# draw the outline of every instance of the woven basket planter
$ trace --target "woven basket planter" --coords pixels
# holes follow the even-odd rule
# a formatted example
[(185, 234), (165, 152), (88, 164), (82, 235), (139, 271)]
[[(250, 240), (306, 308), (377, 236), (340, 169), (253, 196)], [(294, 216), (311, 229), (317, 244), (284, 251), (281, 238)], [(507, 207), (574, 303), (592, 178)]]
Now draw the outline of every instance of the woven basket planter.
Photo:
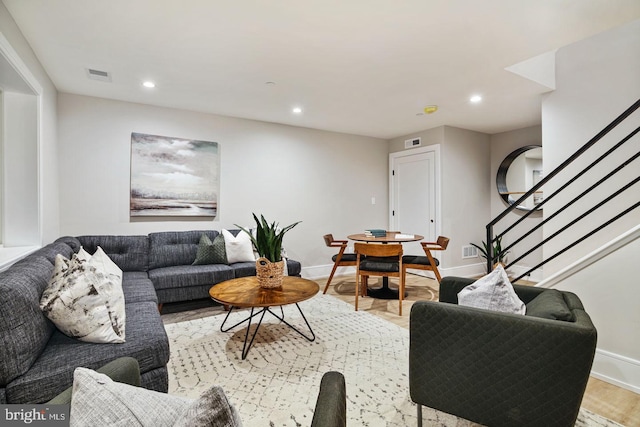
[(277, 262), (271, 262), (266, 258), (262, 257), (256, 260), (256, 274), (260, 287), (268, 289), (277, 288), (282, 286), (284, 267), (284, 260)]

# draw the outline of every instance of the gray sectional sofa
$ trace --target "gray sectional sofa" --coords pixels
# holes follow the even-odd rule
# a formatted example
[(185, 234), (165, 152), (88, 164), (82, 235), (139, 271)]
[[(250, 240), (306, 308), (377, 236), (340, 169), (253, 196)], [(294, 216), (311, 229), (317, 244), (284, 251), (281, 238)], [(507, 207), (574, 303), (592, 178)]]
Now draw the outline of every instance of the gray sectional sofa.
[[(60, 238), (16, 263), (0, 274), (0, 403), (41, 403), (47, 401), (72, 384), (74, 369), (79, 366), (95, 369), (118, 357), (131, 356), (139, 361), (141, 376), (141, 385), (149, 389), (166, 392), (168, 388), (167, 363), (170, 355), (168, 341), (158, 308), (160, 304), (206, 298), (212, 285), (232, 278), (255, 275), (255, 264), (250, 262), (231, 264), (191, 265), (195, 259), (200, 238), (204, 232), (213, 240), (219, 231), (161, 232), (135, 236), (92, 235)], [(69, 258), (82, 247), (91, 254), (99, 245), (123, 272), (123, 288), (126, 311), (126, 342), (122, 344), (99, 344), (82, 342), (64, 335), (44, 316), (39, 307), (40, 298), (53, 271), (55, 257), (58, 253)], [(301, 266), (297, 261), (287, 260), (288, 275), (300, 276)]]

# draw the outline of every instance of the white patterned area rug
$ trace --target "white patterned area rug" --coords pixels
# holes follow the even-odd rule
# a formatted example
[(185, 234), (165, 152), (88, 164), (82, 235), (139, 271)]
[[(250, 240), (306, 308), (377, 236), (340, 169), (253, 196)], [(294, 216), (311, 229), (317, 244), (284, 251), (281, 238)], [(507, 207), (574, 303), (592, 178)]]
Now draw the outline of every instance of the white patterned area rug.
[[(165, 325), (170, 340), (171, 356), (169, 366), (169, 394), (195, 398), (214, 384), (222, 385), (230, 401), (239, 411), (244, 427), (263, 426), (310, 426), (321, 378), (324, 373), (331, 370), (342, 372), (346, 381), (348, 426), (417, 426), (416, 408), (409, 398), (408, 365), (409, 331), (366, 312), (355, 312), (352, 306), (332, 296), (320, 294), (300, 305), (316, 336), (315, 342), (309, 342), (267, 313), (245, 361), (240, 359), (246, 328), (246, 323), (227, 333), (219, 332), (225, 314)], [(476, 425), (463, 419), (427, 408), (422, 408), (425, 426), (458, 427)], [(620, 426), (618, 424), (582, 409), (576, 426)], [(308, 330), (295, 306), (285, 306), (284, 311), (286, 320), (302, 331)], [(248, 316), (248, 311), (242, 310), (231, 314), (228, 325), (232, 325)]]

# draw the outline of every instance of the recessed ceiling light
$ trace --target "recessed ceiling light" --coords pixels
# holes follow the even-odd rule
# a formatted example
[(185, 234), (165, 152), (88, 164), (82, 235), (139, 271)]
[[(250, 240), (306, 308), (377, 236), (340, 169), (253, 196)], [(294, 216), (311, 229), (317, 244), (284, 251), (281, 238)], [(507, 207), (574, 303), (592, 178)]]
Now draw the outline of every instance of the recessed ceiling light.
[(143, 86), (147, 88), (154, 88), (156, 86), (154, 82), (150, 81), (145, 81), (144, 83), (143, 81)]
[(296, 114), (301, 114), (303, 110), (301, 109), (303, 108), (298, 107), (294, 107), (292, 110), (293, 113)]
[(479, 95), (474, 95), (470, 97), (470, 102), (475, 103), (479, 103), (482, 99), (483, 98)]
[(266, 83), (265, 81), (265, 85), (273, 86), (276, 85), (276, 82), (271, 81), (267, 81)]

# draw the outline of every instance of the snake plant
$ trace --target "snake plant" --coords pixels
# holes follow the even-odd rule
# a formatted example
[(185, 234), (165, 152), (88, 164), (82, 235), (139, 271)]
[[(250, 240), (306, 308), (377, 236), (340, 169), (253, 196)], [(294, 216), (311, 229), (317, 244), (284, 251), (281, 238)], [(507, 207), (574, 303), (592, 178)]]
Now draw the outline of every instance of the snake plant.
[(276, 222), (268, 223), (262, 214), (259, 220), (255, 214), (252, 214), (256, 223), (256, 228), (255, 235), (245, 228), (235, 224), (239, 228), (250, 236), (253, 244), (260, 256), (266, 258), (272, 262), (278, 262), (282, 260), (282, 243), (284, 234), (301, 222), (301, 220), (281, 229)]

